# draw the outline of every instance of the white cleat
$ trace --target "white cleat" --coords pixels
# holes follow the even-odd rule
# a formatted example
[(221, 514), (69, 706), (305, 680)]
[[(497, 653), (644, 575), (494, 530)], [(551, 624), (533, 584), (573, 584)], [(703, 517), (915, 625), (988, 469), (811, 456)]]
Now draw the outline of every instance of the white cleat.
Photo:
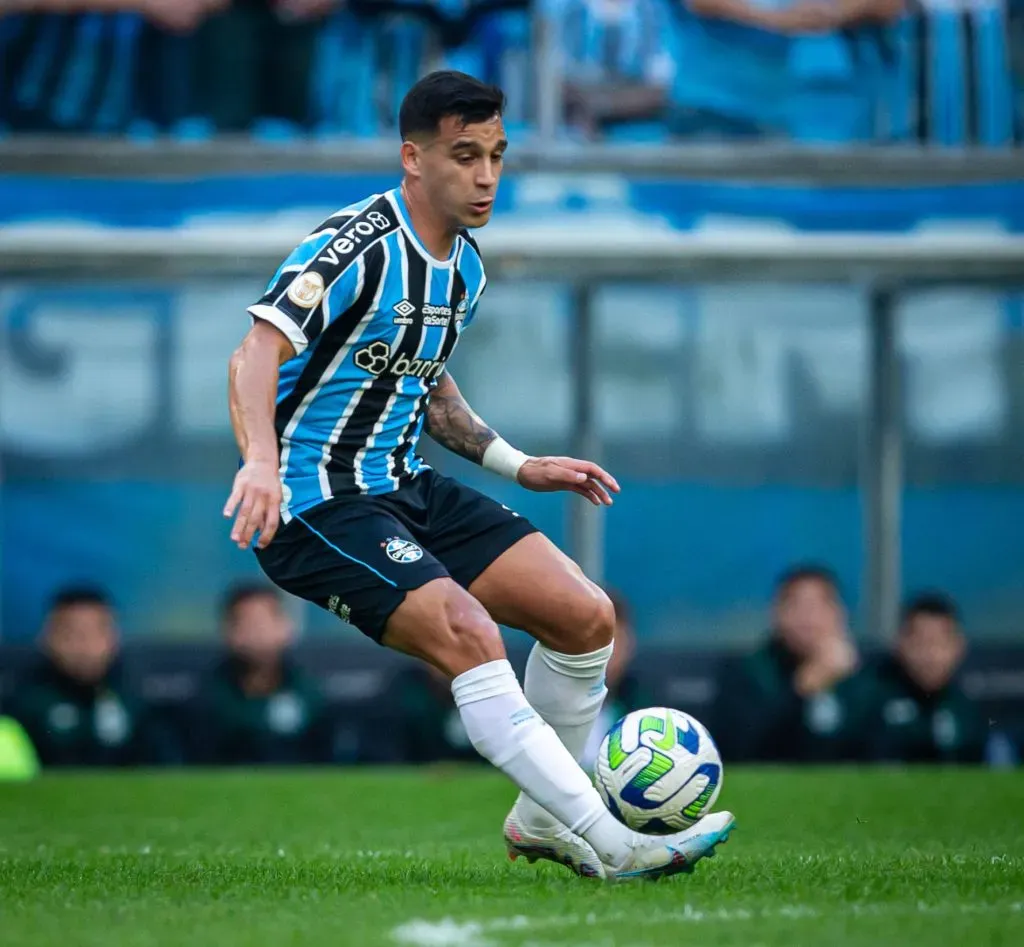
[(605, 878), (605, 868), (593, 848), (582, 838), (560, 824), (550, 829), (541, 830), (529, 828), (520, 820), (514, 807), (504, 822), (504, 838), (507, 846), (509, 859), (513, 861), (524, 856), (531, 865), (539, 859), (545, 859), (566, 866), (581, 877)]
[(605, 877), (610, 881), (625, 881), (639, 879), (655, 880), (675, 874), (692, 872), (696, 863), (704, 857), (714, 857), (716, 846), (726, 842), (735, 825), (735, 818), (730, 812), (710, 813), (685, 831), (667, 836), (655, 836), (636, 833), (632, 856), (623, 864), (617, 867), (605, 866)]

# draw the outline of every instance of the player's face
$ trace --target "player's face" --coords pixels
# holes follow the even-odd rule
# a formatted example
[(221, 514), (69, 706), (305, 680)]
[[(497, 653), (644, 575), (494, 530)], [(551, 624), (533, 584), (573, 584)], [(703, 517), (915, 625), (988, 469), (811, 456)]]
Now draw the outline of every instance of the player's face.
[(431, 204), (443, 215), (453, 229), (482, 227), (490, 219), (501, 173), (504, 153), (508, 145), (501, 117), (497, 115), (487, 121), (465, 125), (457, 116), (447, 116), (440, 122), (437, 136), (422, 147), (419, 165), (423, 187)]
[(53, 661), (68, 676), (83, 683), (92, 684), (102, 680), (117, 654), (117, 636), (112, 615), (106, 607), (98, 604), (82, 603), (63, 607), (51, 616), (47, 626), (45, 639), (47, 649)]
[(897, 652), (900, 660), (912, 678), (926, 691), (937, 691), (943, 688), (954, 675), (963, 657), (964, 641), (954, 621), (948, 616), (921, 614), (911, 617), (901, 632), (897, 646)]
[(255, 596), (237, 603), (226, 630), (227, 643), (230, 650), (244, 661), (253, 664), (262, 664), (277, 661), (292, 641), (292, 628), (289, 618), (276, 600), (270, 596)]
[(832, 589), (825, 583), (815, 578), (793, 582), (776, 603), (776, 627), (785, 644), (797, 655), (804, 658), (813, 654), (823, 641), (836, 634), (843, 634), (843, 613)]

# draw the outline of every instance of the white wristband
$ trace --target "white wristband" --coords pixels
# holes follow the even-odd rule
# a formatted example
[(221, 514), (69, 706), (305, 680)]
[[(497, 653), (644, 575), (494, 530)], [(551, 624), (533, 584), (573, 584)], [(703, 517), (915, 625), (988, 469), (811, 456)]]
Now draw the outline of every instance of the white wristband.
[(511, 446), (502, 437), (498, 437), (486, 447), (482, 460), (483, 467), (516, 482), (518, 473), (523, 464), (530, 459), (530, 456)]

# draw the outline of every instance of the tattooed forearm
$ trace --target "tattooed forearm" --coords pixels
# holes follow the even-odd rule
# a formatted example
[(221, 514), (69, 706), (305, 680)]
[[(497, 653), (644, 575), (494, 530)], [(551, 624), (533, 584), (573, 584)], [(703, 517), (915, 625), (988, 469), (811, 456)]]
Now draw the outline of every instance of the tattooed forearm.
[(462, 396), (452, 377), (446, 372), (430, 396), (426, 416), (426, 429), (432, 439), (453, 452), (477, 463), (481, 463), (486, 448), (498, 436), (472, 410)]

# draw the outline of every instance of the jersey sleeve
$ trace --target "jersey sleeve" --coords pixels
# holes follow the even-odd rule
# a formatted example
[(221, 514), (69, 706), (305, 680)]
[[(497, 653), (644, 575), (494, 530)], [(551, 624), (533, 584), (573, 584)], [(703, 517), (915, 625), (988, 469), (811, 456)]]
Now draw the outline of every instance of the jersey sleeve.
[(268, 285), (262, 298), (247, 309), (253, 320), (262, 319), (274, 325), (290, 340), (297, 355), (301, 355), (318, 337), (327, 326), (354, 302), (359, 292), (360, 259), (353, 260), (328, 286), (320, 273), (310, 265), (330, 242), (331, 234), (325, 234), (310, 239), (294, 251), (283, 263)]
[(333, 218), (302, 242), (283, 263), (268, 285), (263, 297), (247, 309), (253, 320), (262, 319), (276, 326), (291, 342), (297, 355), (301, 355), (328, 326), (353, 306), (369, 280), (382, 278), (378, 267), (368, 265), (368, 255), (375, 258), (381, 253), (377, 245), (399, 226), (392, 210), (382, 201), (376, 201), (361, 212)]

